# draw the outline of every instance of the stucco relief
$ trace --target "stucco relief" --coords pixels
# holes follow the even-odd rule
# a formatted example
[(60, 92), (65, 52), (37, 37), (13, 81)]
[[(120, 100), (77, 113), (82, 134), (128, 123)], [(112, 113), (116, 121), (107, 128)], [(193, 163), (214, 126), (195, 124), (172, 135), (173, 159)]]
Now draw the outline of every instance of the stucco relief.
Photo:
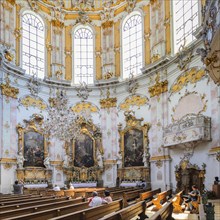
[(173, 121), (180, 120), (184, 115), (191, 114), (198, 114), (205, 111), (206, 109), (206, 105), (207, 101), (205, 98), (205, 94), (201, 95), (199, 95), (195, 92), (191, 93), (187, 93), (182, 97), (180, 98), (178, 103), (176, 107), (173, 108), (174, 115), (173, 113), (172, 118)]

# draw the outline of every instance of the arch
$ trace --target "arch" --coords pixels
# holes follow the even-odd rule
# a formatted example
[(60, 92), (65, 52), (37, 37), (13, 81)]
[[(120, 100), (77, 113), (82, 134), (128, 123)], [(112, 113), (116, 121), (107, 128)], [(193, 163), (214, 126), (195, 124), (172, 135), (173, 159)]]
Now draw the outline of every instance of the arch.
[(73, 76), (74, 84), (79, 84), (80, 82), (84, 82), (87, 84), (93, 84), (94, 82), (94, 65), (95, 67), (94, 60), (94, 39), (94, 31), (90, 26), (86, 25), (79, 25), (74, 29), (73, 34), (73, 49), (74, 47), (73, 54), (73, 67), (74, 65), (73, 71), (74, 69)]
[(21, 49), (21, 58), (22, 68), (25, 69), (27, 74), (31, 75), (35, 74), (40, 78), (44, 78), (45, 74), (45, 25), (43, 19), (38, 15), (30, 11), (24, 11), (22, 14), (21, 24), (22, 28)]
[(127, 16), (126, 17), (122, 23), (121, 33), (122, 39), (122, 60), (123, 66), (122, 64), (123, 79), (128, 78), (131, 73), (135, 75), (141, 74), (141, 69), (143, 66), (143, 22), (142, 15), (139, 11), (135, 11)]

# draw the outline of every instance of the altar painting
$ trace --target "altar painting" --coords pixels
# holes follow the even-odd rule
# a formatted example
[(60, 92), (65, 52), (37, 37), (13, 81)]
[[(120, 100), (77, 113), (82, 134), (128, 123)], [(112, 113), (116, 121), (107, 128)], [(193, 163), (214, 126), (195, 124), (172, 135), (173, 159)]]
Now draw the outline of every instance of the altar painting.
[(74, 166), (79, 167), (90, 167), (94, 166), (94, 149), (93, 144), (94, 144), (93, 140), (89, 135), (85, 134), (80, 134), (80, 136), (76, 139), (75, 144), (75, 149), (74, 162)]
[(141, 130), (136, 129), (132, 129), (125, 132), (124, 137), (124, 165), (125, 167), (138, 166), (143, 166), (143, 155), (144, 151), (143, 144), (143, 131)]
[(24, 167), (32, 166), (39, 167), (44, 167), (43, 160), (44, 162), (44, 136), (41, 134), (37, 132), (31, 131), (29, 131), (24, 133), (24, 156), (25, 160), (24, 163)]

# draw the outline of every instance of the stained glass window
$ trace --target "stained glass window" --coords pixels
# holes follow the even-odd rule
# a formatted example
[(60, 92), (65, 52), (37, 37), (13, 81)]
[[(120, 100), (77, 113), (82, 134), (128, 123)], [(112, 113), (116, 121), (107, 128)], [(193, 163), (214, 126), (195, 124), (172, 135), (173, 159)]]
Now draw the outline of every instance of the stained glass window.
[(128, 78), (130, 74), (136, 75), (141, 73), (141, 70), (140, 70), (143, 66), (143, 36), (142, 31), (143, 33), (142, 22), (142, 18), (140, 14), (136, 12), (137, 13), (133, 14), (126, 19), (122, 28), (122, 43), (123, 63), (123, 78)]
[(45, 74), (45, 29), (43, 21), (36, 15), (35, 15), (31, 13), (24, 13), (22, 17), (22, 68), (26, 70), (26, 74), (31, 74), (29, 75), (35, 74), (40, 78), (44, 78)]
[(94, 50), (93, 39), (94, 41), (93, 31), (88, 27), (81, 27), (74, 32), (74, 84), (79, 84), (80, 82), (84, 82), (87, 84), (93, 84), (94, 82)]

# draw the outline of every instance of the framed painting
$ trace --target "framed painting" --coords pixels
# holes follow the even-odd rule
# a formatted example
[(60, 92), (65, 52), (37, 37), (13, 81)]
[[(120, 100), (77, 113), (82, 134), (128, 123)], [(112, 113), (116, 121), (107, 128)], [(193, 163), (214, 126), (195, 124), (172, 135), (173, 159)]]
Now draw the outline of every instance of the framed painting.
[(135, 129), (131, 129), (127, 131), (126, 131), (124, 135), (124, 167), (139, 166), (144, 166), (143, 159), (144, 150), (143, 137), (143, 131), (141, 130)]
[(43, 116), (35, 114), (30, 118), (32, 119), (28, 120), (24, 120), (26, 126), (23, 126), (20, 124), (17, 125), (18, 139), (18, 152), (22, 152), (23, 156), (25, 160), (24, 161), (23, 167), (40, 167), (44, 168), (44, 157), (45, 159), (48, 154), (47, 143), (47, 141), (41, 126), (43, 120)]
[(89, 134), (83, 133), (75, 140), (74, 146), (75, 144), (74, 151), (74, 166), (79, 167), (92, 167), (95, 165), (94, 154), (95, 147), (94, 146), (94, 139)]

